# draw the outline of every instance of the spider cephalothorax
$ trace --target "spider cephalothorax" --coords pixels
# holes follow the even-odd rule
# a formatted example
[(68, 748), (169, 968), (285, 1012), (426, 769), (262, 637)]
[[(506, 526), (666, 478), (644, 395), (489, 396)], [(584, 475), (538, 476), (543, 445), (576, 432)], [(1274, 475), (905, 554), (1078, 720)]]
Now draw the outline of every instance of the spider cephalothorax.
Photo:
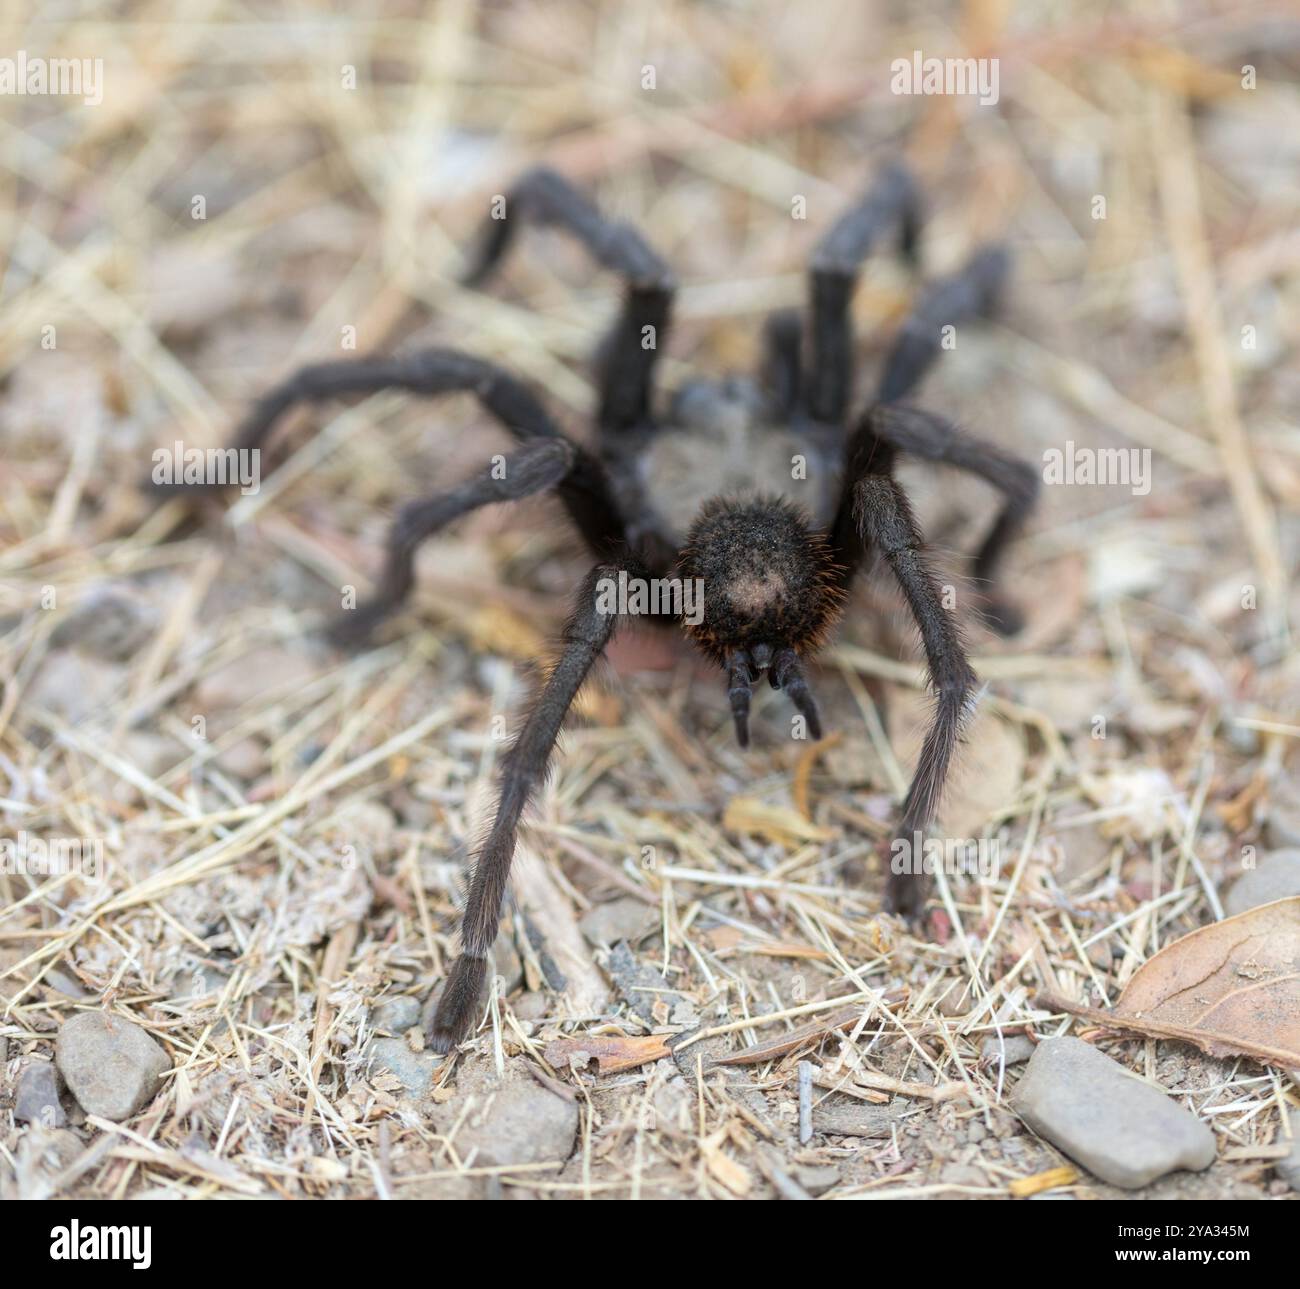
[[(474, 865), (461, 931), (462, 949), (445, 982), (428, 1035), (435, 1050), (446, 1051), (466, 1035), (476, 1016), (523, 810), (541, 781), (569, 706), (617, 628), (633, 618), (677, 626), (723, 670), (739, 742), (747, 743), (752, 685), (763, 676), (788, 696), (798, 713), (794, 734), (820, 738), (822, 725), (803, 668), (835, 624), (857, 572), (877, 558), (891, 569), (920, 630), (937, 706), (894, 832), (908, 843), (931, 823), (976, 685), (960, 634), (928, 566), (922, 536), (893, 470), (899, 453), (975, 473), (1002, 493), (1004, 503), (974, 556), (972, 572), (987, 623), (1004, 633), (1016, 628), (1020, 615), (993, 586), (999, 558), (1032, 507), (1039, 479), (1032, 467), (904, 402), (940, 351), (942, 332), (992, 309), (1009, 263), (1005, 248), (980, 247), (961, 270), (926, 287), (892, 345), (874, 400), (852, 425), (848, 417), (854, 370), (850, 303), (861, 264), (876, 237), (897, 228), (905, 255), (915, 257), (921, 215), (914, 183), (905, 168), (895, 164), (835, 223), (816, 248), (810, 275), (810, 334), (793, 310), (770, 317), (759, 377), (686, 381), (661, 415), (655, 404), (654, 370), (668, 338), (674, 283), (667, 266), (632, 226), (610, 222), (562, 176), (541, 168), (522, 177), (486, 226), (468, 282), (485, 279), (525, 223), (549, 224), (568, 232), (627, 284), (623, 307), (600, 349), (595, 435), (590, 449), (567, 439), (528, 387), (494, 364), (449, 348), (306, 367), (259, 401), (242, 426), (235, 447), (259, 448), (284, 412), (297, 403), (398, 388), (421, 394), (472, 393), (518, 444), (506, 465), (404, 506), (390, 531), (386, 560), (373, 598), (337, 624), (336, 634), (359, 640), (409, 596), (417, 547), (456, 518), (484, 505), (554, 492), (595, 561), (575, 597), (559, 651), (502, 763), (497, 812)], [(914, 915), (924, 904), (920, 871), (893, 868), (885, 892), (889, 908)], [(701, 613), (653, 593), (663, 584), (699, 588)]]

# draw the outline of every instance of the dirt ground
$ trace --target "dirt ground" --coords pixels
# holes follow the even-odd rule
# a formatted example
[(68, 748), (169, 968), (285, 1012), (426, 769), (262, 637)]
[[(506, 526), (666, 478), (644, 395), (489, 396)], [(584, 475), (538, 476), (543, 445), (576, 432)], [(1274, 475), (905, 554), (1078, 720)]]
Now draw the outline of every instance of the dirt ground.
[[(1300, 612), (1300, 366), (1299, 24), (1272, 4), (560, 5), (379, 4), (372, 18), (305, 7), (290, 16), (218, 1), (166, 22), (141, 5), (112, 20), (87, 3), (4, 28), (3, 48), (104, 57), (104, 100), (6, 99), (0, 122), (0, 829), (91, 842), (105, 858), (99, 876), (0, 871), (0, 1196), (1010, 1197), (1120, 1196), (1028, 1130), (1007, 1104), (1034, 1040), (1071, 1032), (1162, 1087), (1214, 1129), (1217, 1162), (1134, 1191), (1136, 1198), (1288, 1196), (1274, 1167), (1300, 1087), (1297, 1071), (1107, 1030), (1039, 1004), (1040, 991), (1103, 1008), (1160, 948), (1222, 916), (1225, 893), (1261, 857), (1300, 843), (1300, 667), (1287, 624)], [(1107, 485), (1049, 479), (1006, 573), (1027, 628), (1002, 640), (973, 619), (967, 557), (996, 505), (985, 484), (909, 464), (903, 470), (985, 686), (941, 815), (942, 835), (985, 842), (1002, 860), (991, 876), (944, 877), (916, 926), (883, 913), (880, 858), (929, 711), (915, 630), (887, 576), (861, 583), (813, 677), (830, 733), (818, 746), (790, 741), (782, 695), (757, 695), (752, 748), (735, 746), (722, 677), (673, 639), (630, 633), (586, 691), (519, 846), (492, 994), (475, 1037), (445, 1061), (424, 1050), (418, 1010), (453, 958), (465, 861), (491, 812), (495, 766), (587, 562), (557, 506), (543, 499), (479, 512), (421, 550), (417, 594), (371, 650), (336, 651), (321, 632), (349, 589), (371, 585), (396, 508), (479, 468), (507, 442), (470, 400), (379, 396), (295, 412), (257, 491), (190, 509), (142, 491), (158, 448), (223, 445), (248, 403), (303, 363), (430, 343), (458, 345), (523, 375), (572, 434), (585, 438), (596, 396), (587, 362), (620, 291), (556, 233), (530, 231), (487, 291), (459, 286), (462, 249), (513, 175), (545, 159), (644, 230), (683, 283), (661, 378), (754, 366), (765, 313), (803, 303), (813, 243), (883, 162), (901, 154), (927, 190), (920, 276), (951, 270), (979, 240), (1005, 238), (1016, 258), (1005, 308), (943, 355), (917, 399), (1045, 469), (1051, 453), (1122, 448), (1144, 477)], [(92, 1007), (132, 1019), (162, 1044), (172, 1065), (156, 1098), (126, 1123), (91, 1120), (66, 1096), (64, 1127), (16, 1117), (18, 1081), (70, 1016)], [(867, 262), (854, 304), (863, 399), (917, 288), (916, 275), (886, 250)], [(999, 99), (892, 93), (890, 62), (915, 50), (998, 59)]]

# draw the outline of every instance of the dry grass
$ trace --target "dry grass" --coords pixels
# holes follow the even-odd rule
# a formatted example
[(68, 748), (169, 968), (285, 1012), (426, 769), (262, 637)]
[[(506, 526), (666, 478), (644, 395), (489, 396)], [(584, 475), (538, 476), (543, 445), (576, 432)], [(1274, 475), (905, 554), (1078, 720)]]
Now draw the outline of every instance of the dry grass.
[[(864, 19), (860, 5), (387, 7), (374, 19), (302, 9), (284, 18), (218, 0), (166, 21), (144, 5), (113, 21), (85, 3), (4, 31), (3, 49), (105, 58), (104, 104), (21, 99), (1, 119), (0, 816), (4, 829), (103, 842), (104, 880), (0, 874), (0, 1032), (14, 1073), (77, 1008), (102, 1005), (134, 1018), (167, 1046), (175, 1071), (141, 1117), (47, 1133), (12, 1121), (10, 1080), (0, 1083), (0, 1195), (455, 1195), (499, 1188), (542, 1197), (800, 1194), (800, 1167), (835, 1166), (838, 1196), (1108, 1193), (1021, 1127), (1006, 1108), (1005, 1039), (1073, 1027), (1034, 1005), (1037, 989), (1107, 1004), (1154, 950), (1214, 917), (1248, 847), (1267, 848), (1286, 792), (1300, 796), (1300, 670), (1285, 624), (1296, 615), (1300, 438), (1293, 423), (1300, 282), (1296, 28), (1270, 6), (920, 6)], [(883, 914), (872, 846), (886, 832), (923, 713), (913, 637), (883, 581), (861, 594), (818, 680), (837, 740), (807, 751), (783, 738), (778, 704), (761, 708), (753, 753), (734, 748), (718, 679), (648, 645), (615, 651), (619, 685), (590, 690), (516, 861), (513, 985), (419, 1107), (368, 1063), (376, 1000), (425, 991), (451, 955), (463, 850), (488, 809), (501, 728), (582, 564), (555, 511), (540, 503), (478, 517), (426, 551), (417, 603), (377, 651), (333, 655), (317, 634), (343, 587), (374, 573), (388, 516), (415, 486), (464, 475), (492, 436), (471, 407), (383, 397), (299, 419), (317, 428), (252, 495), (190, 527), (176, 504), (150, 512), (135, 490), (159, 444), (220, 444), (243, 403), (299, 363), (335, 354), (349, 326), (363, 352), (432, 337), (501, 360), (533, 381), (574, 428), (594, 402), (583, 362), (618, 290), (540, 234), (489, 295), (457, 287), (458, 249), (509, 175), (543, 157), (594, 187), (606, 207), (643, 225), (685, 282), (667, 374), (751, 362), (763, 312), (801, 301), (810, 244), (880, 160), (901, 145), (933, 193), (923, 259), (942, 271), (980, 237), (1006, 234), (1018, 252), (1017, 282), (1004, 320), (964, 340), (927, 385), (924, 400), (1033, 459), (1063, 445), (1150, 449), (1151, 489), (1050, 486), (1010, 574), (1030, 627), (1011, 643), (971, 631), (986, 696), (943, 820), (947, 835), (993, 840), (1005, 860), (994, 878), (942, 880), (924, 938)], [(1102, 1038), (1106, 1050), (1196, 1107), (1219, 1135), (1220, 1162), (1144, 1194), (1263, 1195), (1296, 1075), (1153, 1043)], [(479, 1163), (460, 1143), (506, 1068), (563, 1084), (581, 1123), (571, 1159), (505, 1167)], [(890, 94), (889, 59), (913, 50), (1000, 58), (1001, 104)], [(951, 583), (992, 502), (978, 487), (908, 472)], [(686, 1034), (674, 1055), (609, 1074), (554, 1064), (557, 1040)], [(869, 371), (913, 288), (884, 256), (869, 265), (855, 306)], [(583, 938), (577, 920), (613, 897), (645, 905), (648, 932), (630, 964)], [(793, 1033), (795, 1045), (752, 1064), (716, 1064), (727, 1053)]]

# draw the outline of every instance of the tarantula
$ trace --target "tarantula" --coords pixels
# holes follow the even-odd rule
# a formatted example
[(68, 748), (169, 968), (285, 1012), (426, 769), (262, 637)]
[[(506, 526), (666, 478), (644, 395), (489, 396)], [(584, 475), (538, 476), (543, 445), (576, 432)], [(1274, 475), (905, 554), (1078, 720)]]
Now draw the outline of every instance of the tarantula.
[[(991, 312), (1009, 267), (1006, 248), (985, 245), (958, 271), (923, 290), (891, 347), (875, 399), (852, 427), (847, 420), (854, 367), (850, 305), (860, 267), (875, 239), (896, 230), (903, 255), (915, 263), (921, 213), (916, 184), (905, 167), (890, 164), (816, 246), (810, 270), (810, 335), (793, 309), (769, 317), (759, 378), (691, 379), (658, 411), (654, 390), (655, 367), (667, 339), (675, 287), (669, 267), (632, 226), (610, 221), (560, 174), (542, 167), (525, 174), (507, 194), (501, 218), (488, 219), (467, 282), (482, 282), (527, 222), (562, 228), (626, 283), (622, 310), (600, 347), (596, 364), (599, 397), (593, 449), (567, 439), (530, 388), (494, 364), (448, 348), (308, 366), (261, 399), (241, 426), (234, 447), (259, 448), (283, 413), (297, 403), (398, 388), (425, 395), (469, 391), (518, 443), (505, 468), (403, 506), (392, 527), (375, 596), (339, 621), (337, 636), (360, 641), (410, 594), (417, 547), (454, 520), (484, 505), (553, 492), (595, 560), (573, 601), (559, 651), (502, 763), (496, 814), (474, 864), (461, 926), (461, 953), (451, 968), (429, 1029), (432, 1048), (446, 1053), (465, 1036), (476, 1014), (501, 913), (521, 815), (544, 775), (564, 719), (586, 677), (621, 624), (634, 615), (677, 626), (724, 672), (738, 742), (747, 745), (752, 686), (762, 676), (788, 696), (811, 737), (821, 738), (821, 720), (804, 669), (841, 614), (853, 578), (872, 556), (884, 556), (919, 627), (936, 704), (896, 832), (909, 842), (931, 823), (976, 685), (957, 624), (942, 602), (909, 501), (893, 475), (899, 453), (973, 472), (1000, 491), (1003, 501), (972, 562), (986, 621), (1004, 635), (1018, 630), (1021, 616), (992, 586), (999, 559), (1034, 503), (1039, 479), (1032, 467), (932, 414), (902, 403), (941, 350), (941, 328)], [(609, 587), (698, 578), (704, 613), (689, 616), (658, 604), (644, 612), (604, 593)], [(925, 896), (920, 872), (893, 870), (887, 879), (886, 906), (907, 916), (919, 912)]]

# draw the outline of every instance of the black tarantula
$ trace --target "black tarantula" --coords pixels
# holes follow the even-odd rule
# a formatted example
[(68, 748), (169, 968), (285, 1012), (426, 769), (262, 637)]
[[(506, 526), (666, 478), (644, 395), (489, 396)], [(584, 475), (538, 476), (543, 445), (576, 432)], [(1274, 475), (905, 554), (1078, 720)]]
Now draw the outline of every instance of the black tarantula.
[[(762, 676), (788, 696), (812, 738), (821, 738), (821, 721), (804, 669), (839, 617), (854, 575), (877, 554), (888, 564), (920, 629), (936, 705), (896, 832), (909, 842), (931, 823), (976, 685), (957, 625), (942, 602), (911, 507), (893, 474), (899, 453), (969, 471), (998, 488), (1004, 500), (972, 562), (986, 621), (1004, 635), (1019, 629), (1019, 613), (992, 587), (998, 560), (1034, 503), (1038, 479), (1031, 466), (904, 402), (940, 351), (942, 328), (989, 313), (1007, 273), (1009, 256), (1001, 246), (981, 247), (959, 271), (925, 288), (892, 345), (875, 398), (854, 425), (848, 420), (854, 363), (850, 304), (859, 270), (874, 240), (897, 228), (903, 253), (914, 261), (921, 217), (916, 186), (906, 168), (894, 163), (820, 240), (810, 268), (809, 336), (796, 310), (769, 317), (759, 379), (690, 380), (659, 411), (654, 394), (655, 365), (667, 339), (674, 294), (673, 274), (633, 227), (609, 221), (561, 175), (543, 168), (524, 174), (486, 225), (469, 282), (478, 283), (498, 264), (519, 228), (531, 221), (565, 230), (626, 283), (625, 303), (597, 356), (599, 402), (594, 449), (570, 442), (527, 386), (489, 362), (446, 348), (306, 367), (258, 402), (240, 429), (235, 447), (259, 448), (283, 413), (296, 403), (398, 388), (425, 395), (470, 391), (519, 444), (505, 468), (403, 506), (391, 530), (376, 595), (340, 621), (336, 634), (361, 640), (411, 592), (416, 548), (459, 516), (485, 505), (551, 491), (557, 496), (595, 561), (574, 599), (560, 650), (502, 764), (497, 812), (473, 868), (461, 929), (462, 949), (447, 978), (428, 1036), (434, 1050), (447, 1052), (465, 1036), (476, 1014), (503, 905), (521, 815), (545, 773), (564, 718), (590, 670), (620, 625), (637, 611), (604, 593), (613, 586), (650, 585), (653, 579), (700, 579), (703, 616), (657, 606), (644, 617), (677, 625), (724, 671), (737, 738), (746, 746), (752, 685)], [(918, 869), (888, 875), (886, 906), (908, 916), (920, 911), (925, 891)]]

